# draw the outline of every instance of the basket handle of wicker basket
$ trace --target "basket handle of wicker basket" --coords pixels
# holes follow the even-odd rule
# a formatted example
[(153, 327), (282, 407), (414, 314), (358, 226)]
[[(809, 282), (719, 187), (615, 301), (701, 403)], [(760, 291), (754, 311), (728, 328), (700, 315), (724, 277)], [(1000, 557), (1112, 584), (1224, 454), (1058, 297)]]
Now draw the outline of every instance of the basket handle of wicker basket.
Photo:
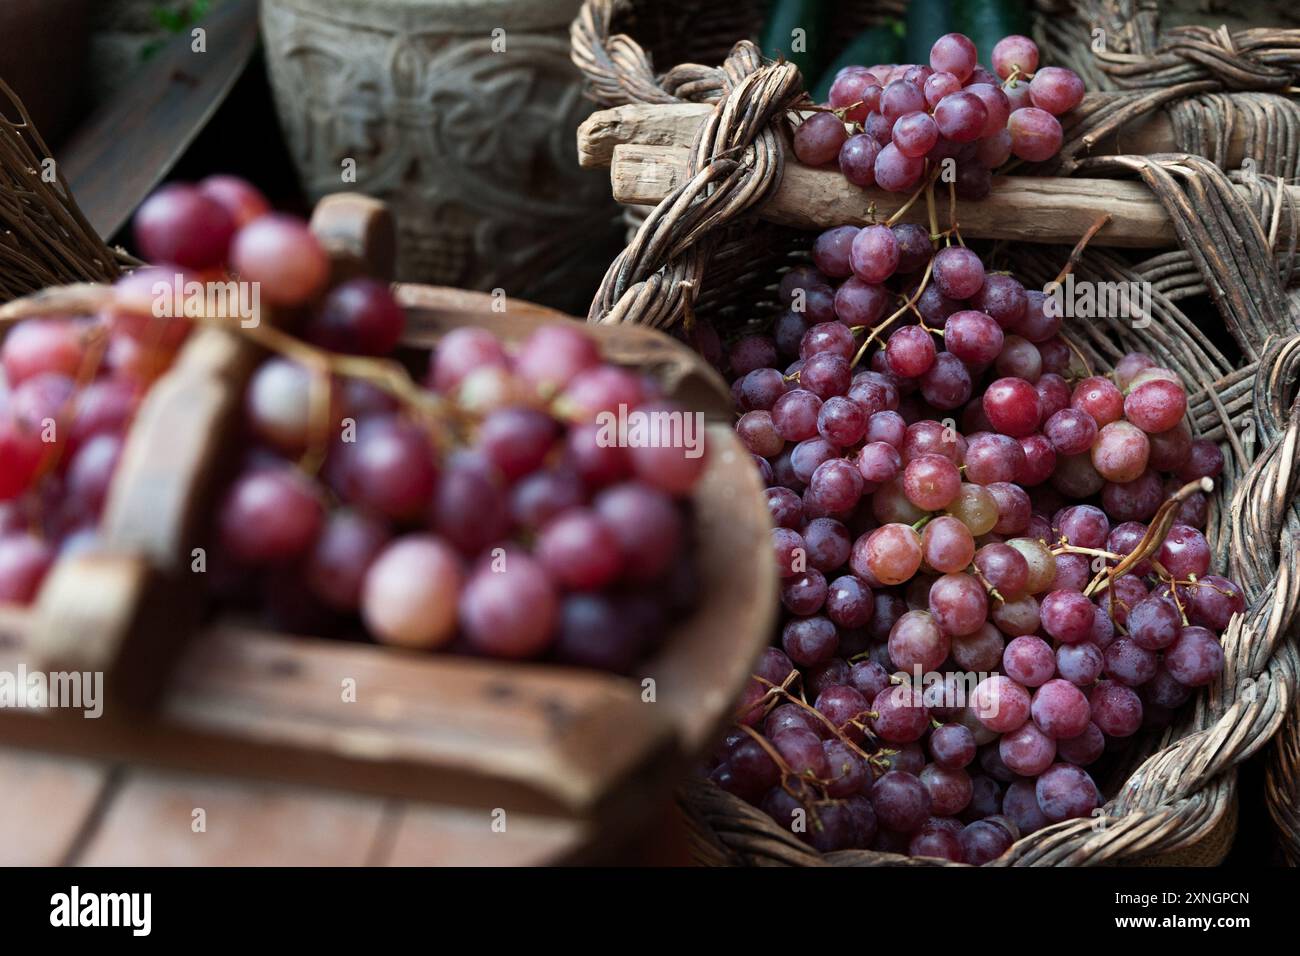
[[(720, 229), (763, 202), (781, 179), (784, 159), (777, 124), (802, 93), (800, 72), (790, 63), (776, 63), (755, 69), (736, 84), (700, 127), (692, 147), (687, 178), (650, 213), (627, 248), (614, 261), (599, 288), (589, 313), (590, 322), (610, 324), (629, 322), (664, 327), (691, 317), (693, 296), (697, 293)], [(743, 40), (736, 48), (737, 53), (756, 52), (753, 44)]]
[(649, 54), (631, 37), (613, 32), (613, 21), (618, 13), (631, 6), (630, 0), (585, 0), (570, 29), (572, 61), (585, 78), (587, 96), (603, 108), (631, 103), (668, 103), (691, 102), (714, 103), (726, 96), (738, 83), (761, 66), (763, 61), (757, 46), (746, 41), (737, 44), (721, 67), (687, 63), (674, 66), (663, 75), (655, 75)]

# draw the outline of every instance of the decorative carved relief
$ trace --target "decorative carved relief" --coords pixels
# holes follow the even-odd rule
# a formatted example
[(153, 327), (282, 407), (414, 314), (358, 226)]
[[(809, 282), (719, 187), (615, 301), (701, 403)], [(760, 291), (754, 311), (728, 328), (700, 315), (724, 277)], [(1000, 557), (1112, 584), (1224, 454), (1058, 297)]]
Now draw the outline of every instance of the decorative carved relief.
[[(293, 157), (312, 199), (344, 189), (356, 189), (392, 202), (400, 229), (398, 276), (407, 280), (507, 291), (553, 300), (574, 282), (569, 274), (595, 235), (610, 233), (615, 211), (603, 176), (578, 169), (575, 144), (576, 125), (590, 112), (568, 54), (567, 23), (530, 31), (507, 29), (504, 52), (494, 52), (492, 32), (500, 23), (458, 23), (454, 34), (444, 27), (406, 31), (377, 27), (347, 13), (301, 7), (284, 0), (263, 3), (263, 31), (277, 107)], [(341, 179), (345, 159), (356, 160), (356, 183)]]

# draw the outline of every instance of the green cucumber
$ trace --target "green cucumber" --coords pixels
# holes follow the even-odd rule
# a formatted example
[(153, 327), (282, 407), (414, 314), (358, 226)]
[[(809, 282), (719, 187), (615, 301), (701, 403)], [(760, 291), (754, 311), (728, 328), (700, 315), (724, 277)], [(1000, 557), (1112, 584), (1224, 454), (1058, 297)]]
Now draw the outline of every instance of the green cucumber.
[(1025, 4), (1019, 0), (954, 0), (952, 5), (953, 21), (952, 30), (965, 34), (974, 42), (979, 54), (979, 61), (986, 68), (991, 69), (991, 56), (994, 45), (1004, 37), (1017, 34), (1028, 35), (1031, 27), (1029, 14)]
[(906, 13), (906, 37), (904, 45), (902, 62), (928, 66), (930, 61), (930, 48), (939, 37), (954, 31), (952, 10), (954, 3), (950, 0), (911, 0)]
[[(823, 0), (776, 0), (772, 4), (760, 36), (759, 47), (763, 55), (774, 59), (780, 56), (795, 64), (804, 75), (806, 83), (808, 77), (815, 74), (819, 65), (825, 32)], [(801, 50), (793, 50), (795, 30), (803, 30)]]
[(860, 65), (869, 67), (884, 63), (896, 63), (901, 55), (903, 27), (899, 21), (888, 21), (864, 31), (853, 38), (840, 54), (824, 71), (812, 91), (813, 100), (822, 104), (828, 100), (830, 88), (839, 70), (849, 65)]

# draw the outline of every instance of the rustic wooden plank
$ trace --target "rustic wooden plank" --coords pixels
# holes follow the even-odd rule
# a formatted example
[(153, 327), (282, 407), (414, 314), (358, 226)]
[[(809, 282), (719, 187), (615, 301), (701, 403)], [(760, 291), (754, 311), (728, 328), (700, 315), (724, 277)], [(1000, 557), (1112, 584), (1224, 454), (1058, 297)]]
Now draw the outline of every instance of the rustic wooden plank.
[(110, 103), (73, 134), (55, 156), (72, 193), (90, 223), (103, 238), (110, 238), (126, 223), (137, 206), (164, 177), (219, 108), (246, 67), (258, 42), (257, 0), (228, 0), (216, 5), (200, 26), (206, 31), (206, 53), (194, 52), (189, 31), (177, 36), (136, 72), (135, 78)]
[[(679, 103), (675, 104), (629, 104), (594, 112), (577, 129), (577, 148), (580, 165), (589, 168), (607, 167), (612, 163), (615, 146), (628, 144), (689, 147), (704, 120), (713, 110), (712, 104)], [(1163, 110), (1155, 110), (1128, 124), (1100, 143), (1091, 155), (1123, 153), (1149, 154), (1179, 151), (1168, 114)], [(1245, 154), (1246, 132), (1245, 123), (1233, 126), (1228, 148), (1228, 162), (1230, 169), (1239, 166)], [(1087, 100), (1101, 102), (1117, 99), (1118, 93), (1088, 93)]]
[[(1161, 248), (1176, 244), (1174, 229), (1162, 205), (1142, 183), (1121, 180), (1038, 177), (994, 177), (991, 195), (984, 200), (961, 203), (960, 230), (966, 237), (1067, 244), (1073, 244), (1101, 215), (1109, 213), (1113, 219), (1091, 240), (1094, 245), (1137, 248)], [(857, 187), (847, 182), (836, 169), (814, 169), (792, 162), (785, 164), (782, 182), (756, 212), (762, 219), (803, 229), (818, 230), (844, 224), (865, 224), (894, 214), (910, 196)], [(622, 145), (615, 147), (611, 178), (614, 197), (621, 203), (655, 205), (687, 179), (689, 150), (678, 147)], [(901, 221), (927, 223), (925, 203), (916, 202)], [(1300, 187), (1288, 186), (1293, 203), (1300, 203)], [(947, 200), (940, 202), (940, 225), (946, 225)]]
[(56, 563), (43, 585), (34, 611), (25, 658), (28, 669), (44, 672), (102, 672), (102, 707), (146, 707), (157, 699), (170, 668), (198, 622), (202, 607), (196, 575), (180, 576), (159, 571), (144, 558), (123, 552), (99, 554), (93, 551), (70, 556)]
[(577, 148), (580, 165), (585, 168), (604, 168), (612, 163), (615, 146), (627, 144), (690, 147), (701, 124), (713, 111), (713, 105), (704, 103), (650, 104), (634, 103), (596, 111), (579, 125), (577, 133)]
[(493, 814), (506, 808), (485, 807), (472, 810), (411, 803), (401, 808), (381, 862), (389, 866), (532, 866), (562, 862), (574, 848), (590, 844), (592, 837), (589, 825), (577, 820), (534, 816), (505, 810), (504, 816)]
[[(506, 667), (486, 661), (271, 634), (226, 624), (204, 631), (186, 648), (153, 720), (125, 707), (106, 708), (101, 718), (87, 721), (78, 713), (0, 708), (0, 739), (25, 746), (203, 771), (240, 774), (470, 805), (502, 803), (527, 812), (583, 814), (632, 812), (660, 786), (668, 786), (680, 760), (667, 709), (645, 704), (629, 681), (600, 673), (518, 663)], [(20, 641), (0, 650), (0, 670), (14, 671), (25, 662)], [(663, 781), (646, 780), (644, 795), (631, 788), (618, 799), (610, 796), (631, 778), (661, 774)], [(355, 701), (344, 698), (355, 687)]]
[(74, 863), (89, 866), (358, 866), (364, 864), (378, 836), (384, 812), (383, 799), (325, 792), (300, 787), (134, 770), (121, 783)]
[(92, 816), (104, 790), (109, 770), (102, 762), (20, 751), (0, 747), (0, 866), (62, 866)]

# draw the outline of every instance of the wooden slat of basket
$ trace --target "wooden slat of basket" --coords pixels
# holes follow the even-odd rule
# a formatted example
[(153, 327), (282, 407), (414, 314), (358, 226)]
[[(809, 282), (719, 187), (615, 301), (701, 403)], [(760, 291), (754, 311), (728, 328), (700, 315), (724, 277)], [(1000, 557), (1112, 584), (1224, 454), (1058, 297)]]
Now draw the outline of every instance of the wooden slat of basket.
[[(490, 808), (469, 809), (418, 802), (405, 802), (279, 783), (133, 769), (100, 761), (0, 748), (0, 866), (125, 866), (388, 865), (392, 866), (467, 865), (536, 865), (560, 861), (576, 847), (590, 843), (589, 825), (580, 820), (508, 812), (504, 829), (494, 829)], [(203, 810), (203, 831), (194, 830), (195, 810)]]
[[(508, 670), (487, 661), (380, 650), (370, 646), (284, 636), (221, 624), (196, 637), (174, 672), (156, 717), (146, 720), (137, 712), (107, 706), (99, 719), (22, 709), (0, 709), (0, 739), (22, 746), (217, 773), (248, 774), (399, 796), (475, 804), (491, 798), (527, 812), (587, 815), (634, 769), (662, 769), (676, 751), (666, 712), (643, 704), (636, 686), (600, 673), (517, 663)], [(0, 670), (14, 672), (27, 663), (20, 634), (10, 634), (11, 642), (0, 654)], [(343, 700), (347, 680), (356, 681), (356, 702)]]
[[(139, 770), (127, 771), (100, 811), (73, 863), (85, 866), (359, 866), (371, 861), (385, 816), (383, 799), (317, 791), (309, 788)], [(195, 831), (195, 810), (202, 810), (202, 830)]]
[[(1123, 180), (1040, 177), (994, 177), (991, 194), (983, 201), (962, 203), (960, 225), (965, 237), (1015, 240), (1070, 245), (1105, 213), (1113, 218), (1092, 240), (1093, 245), (1138, 248), (1158, 248), (1175, 243), (1175, 231), (1164, 208), (1143, 184)], [(909, 195), (852, 186), (835, 168), (809, 168), (792, 161), (785, 164), (782, 180), (756, 211), (760, 219), (811, 231), (847, 224), (867, 224), (892, 215), (910, 199)], [(613, 195), (620, 202), (638, 205), (656, 205), (689, 179), (689, 149), (672, 146), (644, 146), (628, 144), (615, 147), (611, 176)], [(918, 202), (911, 206), (901, 221), (924, 223), (928, 220), (924, 204)], [(1296, 202), (1300, 202), (1300, 187), (1287, 187)], [(940, 211), (941, 222), (947, 219), (945, 202)]]
[(0, 866), (66, 866), (100, 798), (108, 778), (108, 769), (102, 763), (69, 757), (32, 753), (6, 747), (0, 750)]
[(437, 807), (412, 803), (402, 807), (375, 860), (389, 866), (523, 866), (548, 864), (563, 860), (573, 847), (589, 844), (591, 840), (590, 828), (582, 821), (511, 813), (505, 817), (505, 831), (491, 831), (491, 817), (483, 810)]

